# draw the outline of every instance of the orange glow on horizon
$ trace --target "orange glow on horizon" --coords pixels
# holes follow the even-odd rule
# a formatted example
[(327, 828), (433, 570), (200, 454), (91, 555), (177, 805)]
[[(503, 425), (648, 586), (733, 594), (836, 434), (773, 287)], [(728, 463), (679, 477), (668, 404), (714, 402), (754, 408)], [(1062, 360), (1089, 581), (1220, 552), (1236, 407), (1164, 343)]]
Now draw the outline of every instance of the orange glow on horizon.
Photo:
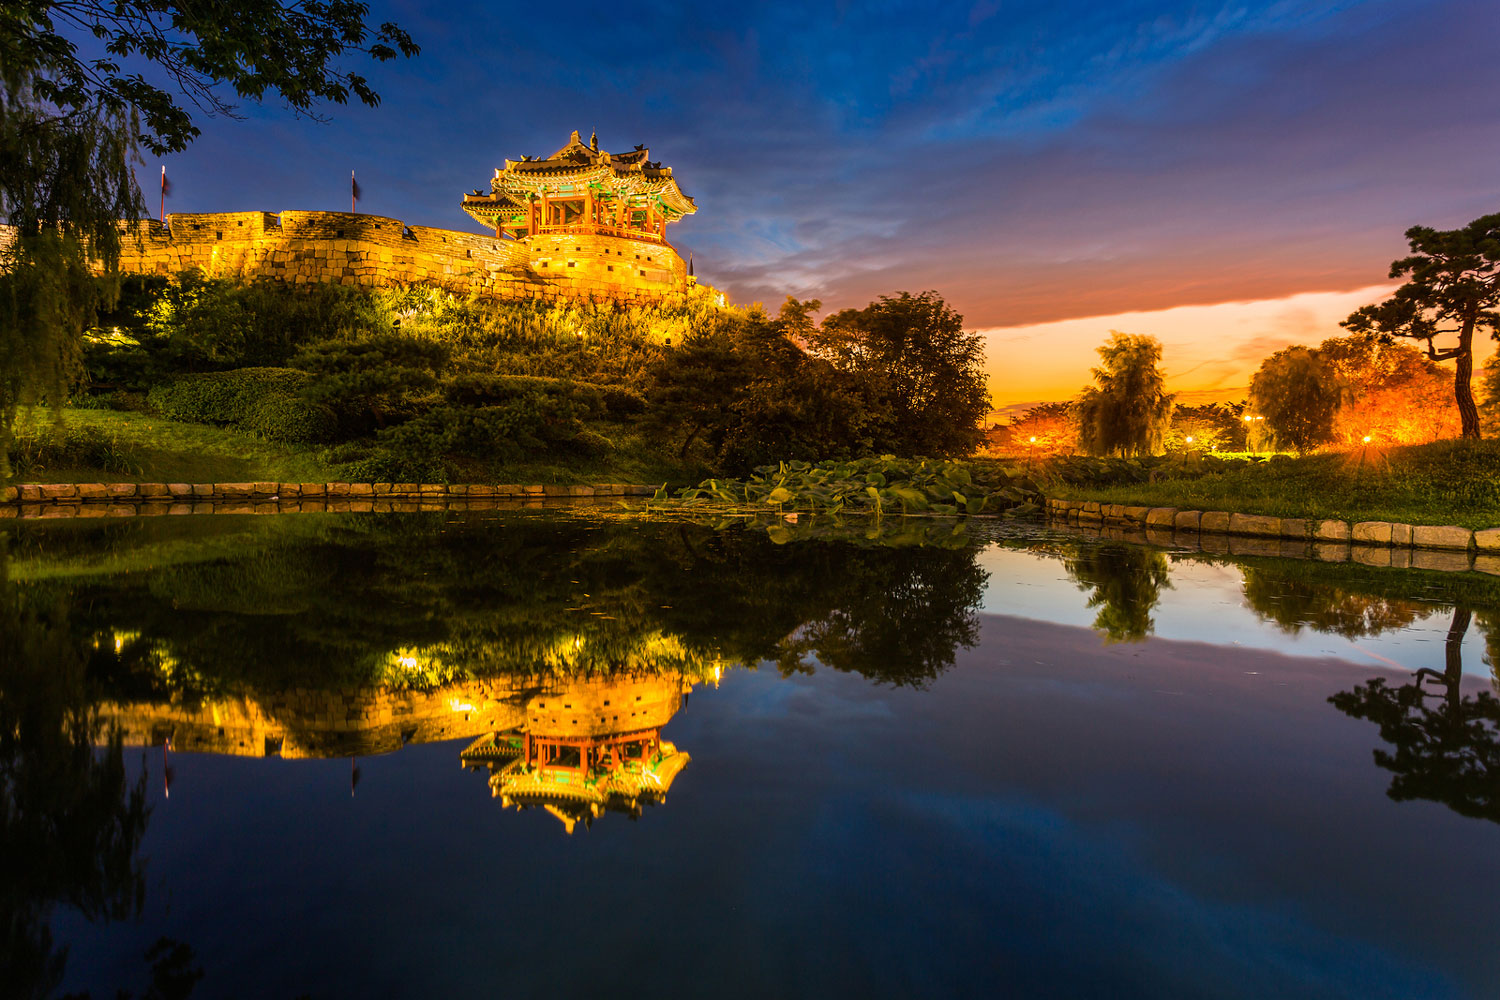
[[(1395, 286), (1374, 285), (1350, 291), (1302, 293), (1282, 298), (1179, 307), (1159, 311), (1123, 313), (977, 331), (985, 338), (986, 366), (995, 418), (1004, 419), (1032, 404), (1070, 400), (1091, 380), (1090, 369), (1099, 363), (1095, 350), (1113, 331), (1156, 336), (1161, 341), (1168, 388), (1184, 404), (1245, 399), (1251, 375), (1265, 357), (1285, 347), (1298, 344), (1313, 347), (1325, 339), (1347, 335), (1338, 323), (1360, 306), (1384, 299)], [(1476, 344), (1475, 371), (1495, 348), (1490, 341)]]

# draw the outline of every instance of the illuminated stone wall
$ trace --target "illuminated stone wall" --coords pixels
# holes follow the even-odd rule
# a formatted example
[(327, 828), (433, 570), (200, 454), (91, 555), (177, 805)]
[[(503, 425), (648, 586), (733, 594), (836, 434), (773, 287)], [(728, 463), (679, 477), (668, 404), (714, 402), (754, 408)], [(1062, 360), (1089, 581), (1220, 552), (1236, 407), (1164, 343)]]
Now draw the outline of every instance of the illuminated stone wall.
[(398, 220), (365, 214), (285, 211), (169, 215), (167, 227), (154, 220), (128, 226), (120, 266), (125, 273), (173, 275), (191, 269), (215, 277), (269, 278), (294, 284), (327, 283), (381, 287), (409, 284), (436, 285), (460, 293), (507, 299), (590, 299), (648, 303), (679, 296), (707, 296), (723, 301), (716, 291), (689, 281), (684, 260), (671, 247), (648, 241), (590, 234), (536, 236), (520, 241), (462, 232), (406, 225)]

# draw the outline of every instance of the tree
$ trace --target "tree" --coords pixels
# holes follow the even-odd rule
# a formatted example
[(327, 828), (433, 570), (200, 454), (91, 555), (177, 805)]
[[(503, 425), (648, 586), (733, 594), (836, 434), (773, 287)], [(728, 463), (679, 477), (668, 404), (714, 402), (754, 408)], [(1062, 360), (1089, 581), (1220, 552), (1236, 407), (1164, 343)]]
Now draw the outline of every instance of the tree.
[(805, 331), (811, 353), (867, 384), (868, 394), (882, 401), (890, 416), (875, 447), (907, 456), (967, 455), (975, 451), (984, 436), (980, 424), (990, 405), (984, 372), (982, 336), (963, 330), (963, 317), (948, 306), (936, 292), (926, 291), (916, 296), (903, 291), (894, 297), (885, 296), (861, 310), (847, 309), (827, 317), (816, 332)]
[(1050, 402), (1028, 408), (1020, 418), (1007, 425), (989, 431), (989, 446), (992, 452), (1006, 456), (1029, 455), (1040, 457), (1073, 453), (1077, 448), (1078, 430), (1072, 402)]
[(1243, 420), (1244, 402), (1234, 403), (1210, 403), (1193, 406), (1178, 405), (1174, 409), (1171, 420), (1171, 427), (1166, 443), (1169, 449), (1192, 449), (1225, 452), (1242, 451), (1246, 446), (1246, 426)]
[[(1341, 324), (1355, 333), (1425, 340), (1428, 357), (1435, 361), (1455, 360), (1454, 394), (1460, 414), (1462, 438), (1477, 439), (1481, 436), (1478, 412), (1471, 390), (1474, 333), (1487, 330), (1493, 339), (1500, 336), (1500, 213), (1480, 217), (1461, 229), (1442, 231), (1416, 225), (1405, 232), (1412, 255), (1392, 262), (1389, 274), (1392, 279), (1411, 276), (1387, 301), (1359, 309)], [(1436, 349), (1434, 339), (1446, 335), (1456, 335), (1455, 346)]]
[(795, 458), (812, 460), (872, 450), (871, 426), (881, 403), (867, 384), (840, 371), (828, 361), (808, 355), (795, 341), (794, 332), (806, 333), (811, 327), (806, 314), (818, 305), (789, 299), (775, 319), (756, 309), (733, 321), (694, 331), (681, 346), (664, 354), (652, 368), (651, 416), (668, 435), (682, 435), (678, 456), (685, 459), (696, 446), (705, 445), (713, 462), (731, 472), (747, 472), (757, 464)]
[(1251, 379), (1249, 409), (1264, 420), (1264, 433), (1274, 447), (1305, 452), (1332, 439), (1335, 418), (1344, 399), (1344, 390), (1318, 352), (1299, 346), (1282, 349), (1266, 359)]
[(1348, 448), (1358, 446), (1366, 436), (1385, 445), (1419, 444), (1459, 435), (1461, 427), (1457, 409), (1453, 406), (1445, 372), (1442, 367), (1408, 344), (1382, 341), (1372, 334), (1325, 339), (1316, 351), (1336, 381), (1345, 388), (1345, 398), (1335, 417), (1331, 435), (1333, 441)]
[(1111, 340), (1097, 349), (1103, 364), (1091, 370), (1097, 385), (1084, 388), (1076, 402), (1080, 444), (1089, 454), (1130, 456), (1155, 454), (1161, 451), (1173, 410), (1174, 396), (1165, 392), (1165, 379), (1160, 369), (1161, 345), (1154, 337), (1111, 332)]
[[(364, 76), (338, 65), (342, 56), (355, 51), (380, 62), (419, 51), (405, 31), (388, 22), (373, 30), (366, 26), (367, 5), (349, 0), (175, 3), (158, 0), (19, 1), (0, 8), (0, 164), (0, 214), (15, 229), (0, 258), (0, 475), (7, 476), (12, 427), (20, 408), (44, 401), (60, 403), (78, 370), (81, 338), (98, 310), (114, 301), (121, 220), (139, 219), (145, 208), (132, 168), (141, 145), (157, 155), (183, 151), (199, 133), (187, 104), (206, 115), (237, 115), (223, 89), (256, 102), (274, 93), (298, 114), (312, 115), (321, 102), (378, 104), (380, 98)], [(85, 39), (97, 56), (82, 55), (78, 42)]]

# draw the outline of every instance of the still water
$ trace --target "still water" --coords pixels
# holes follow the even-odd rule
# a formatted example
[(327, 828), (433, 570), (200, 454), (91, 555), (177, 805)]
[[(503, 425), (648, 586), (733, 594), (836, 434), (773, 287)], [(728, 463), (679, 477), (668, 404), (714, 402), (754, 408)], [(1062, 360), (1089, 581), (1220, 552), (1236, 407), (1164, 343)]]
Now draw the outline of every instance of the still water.
[(8, 534), (0, 610), (1, 992), (14, 996), (373, 997), (539, 996), (1492, 997), (1500, 994), (1500, 705), (1492, 695), (1491, 648), (1500, 654), (1500, 584), (1488, 578), (1165, 551), (1038, 527), (918, 522), (754, 525), (648, 521), (587, 511), (443, 511), (384, 515), (199, 516), (13, 525)]

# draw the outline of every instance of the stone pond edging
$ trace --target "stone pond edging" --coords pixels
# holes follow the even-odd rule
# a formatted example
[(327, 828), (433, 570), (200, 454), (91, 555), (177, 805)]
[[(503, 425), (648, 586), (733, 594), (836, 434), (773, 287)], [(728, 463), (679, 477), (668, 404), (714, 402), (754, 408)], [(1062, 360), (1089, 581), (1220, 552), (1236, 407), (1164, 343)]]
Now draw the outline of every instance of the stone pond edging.
[(1473, 569), (1500, 575), (1500, 527), (1474, 530), (1457, 526), (1429, 526), (1380, 521), (1349, 522), (1327, 519), (1292, 518), (1048, 498), (1045, 505), (1049, 518), (1085, 526), (1120, 526), (1144, 530), (1147, 541), (1175, 544), (1183, 534), (1192, 542), (1205, 536), (1225, 536), (1268, 543), (1254, 548), (1266, 550), (1248, 554), (1282, 554), (1280, 548), (1299, 549), (1329, 561), (1353, 560), (1371, 565), (1386, 565), (1424, 569), (1461, 570)]
[(215, 513), (413, 509), (425, 502), (440, 506), (453, 502), (516, 500), (527, 502), (582, 498), (645, 497), (655, 495), (656, 487), (628, 484), (559, 485), (496, 485), (329, 482), (319, 483), (242, 482), (238, 483), (129, 483), (27, 484), (0, 487), (0, 517), (132, 516), (138, 513)]

